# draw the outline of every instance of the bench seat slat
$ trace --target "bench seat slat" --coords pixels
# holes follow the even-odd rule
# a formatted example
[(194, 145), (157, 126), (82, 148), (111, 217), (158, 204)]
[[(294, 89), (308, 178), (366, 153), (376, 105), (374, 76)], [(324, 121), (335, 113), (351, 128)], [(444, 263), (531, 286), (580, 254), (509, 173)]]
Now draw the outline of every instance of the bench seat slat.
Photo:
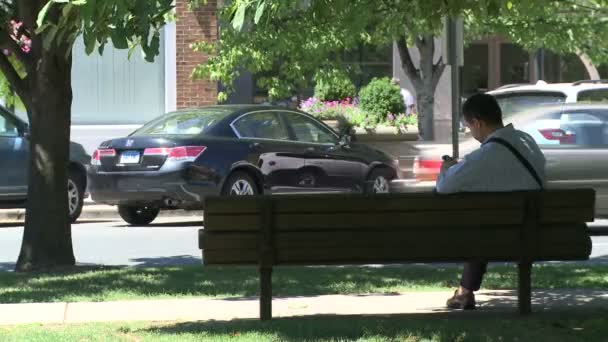
[[(496, 241), (513, 246), (517, 246), (520, 240), (519, 231), (513, 226), (505, 229), (488, 227), (482, 231), (473, 229), (457, 230), (447, 228), (441, 229), (434, 227), (430, 229), (412, 229), (408, 231), (345, 231), (341, 232), (331, 231), (289, 232), (277, 233), (273, 241), (276, 249), (331, 247), (341, 247), (398, 246), (414, 244), (427, 241), (433, 242), (442, 240), (456, 242), (461, 241), (463, 244), (470, 241), (481, 243)], [(257, 248), (258, 238), (255, 233), (240, 232), (232, 233), (204, 233), (200, 249), (229, 249), (234, 248), (253, 249)]]

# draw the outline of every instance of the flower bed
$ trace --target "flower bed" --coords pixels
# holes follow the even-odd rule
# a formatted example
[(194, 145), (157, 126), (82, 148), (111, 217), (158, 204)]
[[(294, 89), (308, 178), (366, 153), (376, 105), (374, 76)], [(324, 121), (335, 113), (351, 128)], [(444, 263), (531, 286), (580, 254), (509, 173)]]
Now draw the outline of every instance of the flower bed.
[(412, 115), (388, 113), (384, 116), (380, 115), (371, 115), (363, 111), (358, 105), (357, 99), (346, 98), (340, 101), (322, 101), (314, 97), (301, 101), (300, 109), (325, 122), (342, 134), (346, 133), (353, 134), (361, 141), (390, 140), (414, 140), (418, 138), (417, 119), (417, 115)]

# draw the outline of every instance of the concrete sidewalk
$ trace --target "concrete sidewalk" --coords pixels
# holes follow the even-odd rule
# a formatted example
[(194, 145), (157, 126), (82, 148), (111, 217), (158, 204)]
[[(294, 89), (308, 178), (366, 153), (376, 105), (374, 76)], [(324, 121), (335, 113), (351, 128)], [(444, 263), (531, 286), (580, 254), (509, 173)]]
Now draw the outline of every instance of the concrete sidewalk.
[[(23, 304), (0, 304), (0, 325), (11, 325), (41, 323), (62, 324), (92, 322), (144, 321), (204, 321), (208, 320), (225, 321), (236, 319), (256, 319), (260, 316), (257, 297), (245, 299), (191, 299), (132, 301)], [(354, 315), (446, 313), (445, 302), (453, 293), (445, 292), (418, 292), (390, 295), (330, 295), (306, 297), (273, 298), (273, 317), (286, 317), (320, 315)], [(533, 312), (556, 309), (608, 309), (608, 291), (576, 290), (538, 290), (533, 292)], [(517, 299), (515, 291), (483, 291), (477, 294), (478, 308), (475, 312), (515, 312), (517, 305)]]

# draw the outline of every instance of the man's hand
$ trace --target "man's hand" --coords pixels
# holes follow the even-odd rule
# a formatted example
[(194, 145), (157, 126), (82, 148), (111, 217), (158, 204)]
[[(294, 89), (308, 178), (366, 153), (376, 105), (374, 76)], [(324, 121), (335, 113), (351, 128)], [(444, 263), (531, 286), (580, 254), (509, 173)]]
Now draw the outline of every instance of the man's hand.
[(442, 157), (443, 161), (440, 172), (443, 173), (447, 171), (450, 167), (457, 164), (458, 162), (457, 160), (452, 158), (452, 157), (446, 155)]

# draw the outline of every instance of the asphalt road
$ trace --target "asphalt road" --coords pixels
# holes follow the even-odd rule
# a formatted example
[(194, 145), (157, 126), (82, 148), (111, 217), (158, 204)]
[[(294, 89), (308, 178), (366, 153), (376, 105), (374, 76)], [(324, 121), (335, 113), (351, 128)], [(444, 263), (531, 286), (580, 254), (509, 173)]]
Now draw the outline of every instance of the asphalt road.
[[(147, 227), (130, 227), (121, 221), (103, 221), (82, 223), (73, 225), (73, 238), (74, 250), (77, 261), (82, 264), (143, 266), (159, 266), (197, 264), (201, 264), (201, 254), (198, 248), (197, 231), (203, 224), (194, 217), (160, 218)], [(0, 271), (8, 271), (12, 270), (19, 252), (23, 229), (20, 223), (14, 224), (0, 223)], [(590, 263), (599, 263), (608, 264), (608, 236), (592, 236), (593, 248)], [(608, 221), (601, 221), (594, 226), (606, 226), (604, 231), (608, 234)]]

